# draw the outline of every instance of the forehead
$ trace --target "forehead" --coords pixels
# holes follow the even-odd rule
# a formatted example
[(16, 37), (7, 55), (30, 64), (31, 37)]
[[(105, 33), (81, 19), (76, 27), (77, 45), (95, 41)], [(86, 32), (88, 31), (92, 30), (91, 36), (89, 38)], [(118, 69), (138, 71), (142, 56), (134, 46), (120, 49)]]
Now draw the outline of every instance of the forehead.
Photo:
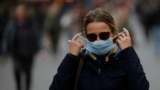
[(111, 30), (109, 26), (109, 25), (104, 22), (92, 22), (88, 24), (86, 28), (87, 33), (93, 33), (106, 32), (111, 32)]
[(16, 11), (22, 11), (26, 10), (26, 7), (24, 5), (20, 5), (16, 7)]

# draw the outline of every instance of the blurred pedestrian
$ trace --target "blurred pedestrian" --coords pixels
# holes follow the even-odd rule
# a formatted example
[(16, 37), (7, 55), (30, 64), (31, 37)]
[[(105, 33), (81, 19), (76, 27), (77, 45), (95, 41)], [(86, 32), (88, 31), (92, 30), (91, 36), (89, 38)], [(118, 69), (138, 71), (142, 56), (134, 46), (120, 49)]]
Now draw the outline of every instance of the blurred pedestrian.
[(100, 8), (98, 8), (88, 12), (84, 18), (84, 26), (86, 39), (86, 46), (80, 41), (78, 41), (78, 38), (81, 37), (81, 33), (76, 34), (72, 39), (73, 40), (69, 40), (70, 44), (70, 48), (69, 52), (65, 57), (59, 67), (57, 73), (54, 77), (53, 81), (49, 89), (50, 90), (149, 90), (149, 83), (147, 80), (141, 64), (139, 59), (133, 47), (132, 46), (131, 38), (129, 32), (124, 28), (124, 32), (120, 34), (118, 34), (114, 20), (112, 16), (106, 11)]
[(61, 23), (62, 28), (64, 31), (68, 36), (70, 38), (76, 33), (82, 30), (81, 26), (82, 28), (82, 24), (83, 20), (82, 22), (83, 18), (82, 20), (84, 14), (86, 11), (86, 9), (82, 1), (78, 1), (74, 3), (72, 7), (63, 14), (60, 20), (60, 25)]
[[(160, 1), (158, 0), (147, 0), (147, 3), (141, 2), (142, 3), (138, 3), (137, 7), (136, 7), (138, 15), (139, 15), (140, 19), (145, 30), (145, 32), (147, 39), (151, 38), (149, 37), (152, 36), (154, 41), (155, 47), (154, 46), (155, 51), (155, 55), (159, 56), (160, 52), (160, 41), (159, 43), (160, 37), (160, 17), (159, 19), (160, 13)], [(143, 5), (144, 4), (146, 5)]]
[[(9, 10), (6, 4), (4, 3), (0, 3), (0, 43), (2, 43), (3, 35), (6, 24), (9, 18), (9, 12), (8, 14)], [(2, 54), (2, 47), (1, 49), (2, 45), (1, 47), (2, 44), (0, 44), (0, 54)]]
[(44, 21), (44, 25), (43, 30), (47, 36), (47, 38), (48, 36), (51, 42), (51, 47), (52, 51), (56, 54), (57, 52), (59, 37), (61, 30), (61, 26), (59, 21), (60, 21), (61, 14), (62, 8), (65, 2), (65, 0), (54, 0), (52, 4), (49, 6), (48, 11), (46, 17)]
[[(13, 20), (9, 21), (6, 27), (3, 39), (3, 51), (4, 53), (11, 52), (11, 54), (13, 58), (14, 70), (14, 74), (17, 87), (17, 90), (21, 90), (21, 89), (23, 85), (21, 84), (25, 83), (26, 90), (30, 90), (31, 82), (32, 79), (31, 78), (32, 73), (31, 73), (33, 62), (34, 56), (37, 52), (39, 49), (41, 44), (40, 43), (40, 36), (38, 31), (38, 27), (35, 20), (27, 16), (27, 9), (26, 5), (22, 4), (20, 4), (15, 7), (15, 15)], [(25, 79), (22, 78), (22, 75), (24, 74)], [(25, 80), (27, 81), (22, 81)]]

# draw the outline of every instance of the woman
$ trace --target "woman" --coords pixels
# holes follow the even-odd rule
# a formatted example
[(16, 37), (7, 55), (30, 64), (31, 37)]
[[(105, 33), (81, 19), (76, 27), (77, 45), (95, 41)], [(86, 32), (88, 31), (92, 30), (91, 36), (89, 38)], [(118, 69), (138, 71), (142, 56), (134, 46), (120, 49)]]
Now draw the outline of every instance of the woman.
[[(119, 36), (116, 39), (114, 43), (112, 38), (118, 35), (113, 17), (107, 12), (102, 9), (98, 8), (88, 12), (84, 18), (84, 27), (86, 35), (87, 40), (86, 42), (86, 46), (81, 42), (77, 40), (80, 35), (81, 34), (76, 34), (72, 39), (70, 43), (70, 50), (60, 65), (52, 83), (50, 87), (50, 90), (73, 90), (74, 86), (74, 84), (77, 68), (78, 65), (80, 60), (84, 60), (84, 63), (79, 77), (79, 81), (77, 86), (77, 90), (148, 90), (149, 88), (149, 84), (147, 80), (141, 64), (137, 55), (132, 46), (130, 35), (128, 31), (124, 28), (124, 33), (123, 33)], [(81, 51), (82, 48), (86, 48), (85, 49)]]

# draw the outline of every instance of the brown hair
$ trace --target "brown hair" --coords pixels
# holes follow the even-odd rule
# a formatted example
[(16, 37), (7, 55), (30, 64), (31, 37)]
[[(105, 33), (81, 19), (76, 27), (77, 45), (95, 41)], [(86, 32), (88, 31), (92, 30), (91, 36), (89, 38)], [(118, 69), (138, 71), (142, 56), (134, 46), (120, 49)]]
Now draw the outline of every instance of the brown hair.
[(86, 33), (86, 28), (89, 23), (94, 22), (103, 22), (107, 24), (107, 26), (108, 24), (111, 29), (111, 31), (113, 34), (116, 29), (116, 26), (113, 18), (110, 13), (105, 10), (101, 8), (97, 8), (95, 9), (94, 9), (90, 11), (85, 15), (83, 23), (83, 25)]

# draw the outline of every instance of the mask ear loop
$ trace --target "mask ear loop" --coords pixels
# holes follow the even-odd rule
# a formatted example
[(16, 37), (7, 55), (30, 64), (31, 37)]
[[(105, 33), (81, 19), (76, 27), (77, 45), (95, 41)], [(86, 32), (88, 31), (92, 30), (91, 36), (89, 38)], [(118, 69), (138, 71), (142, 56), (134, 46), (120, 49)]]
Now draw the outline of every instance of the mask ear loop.
[(115, 44), (117, 37), (118, 39), (118, 35), (119, 36), (124, 33), (125, 33), (125, 31), (121, 31), (123, 32), (117, 33), (119, 34), (113, 37), (113, 41)]
[(114, 39), (119, 37), (117, 36), (119, 36), (124, 33), (126, 32), (124, 31), (123, 31), (117, 35), (112, 38)]
[[(84, 30), (83, 29), (80, 33), (82, 34), (79, 35), (79, 39), (80, 38), (83, 40), (88, 41), (87, 37), (86, 39), (86, 34)], [(71, 42), (71, 40), (68, 40), (68, 42)]]
[(84, 48), (81, 48), (82, 51), (85, 47), (88, 40), (86, 37), (86, 31), (84, 29), (81, 31), (81, 35), (79, 35), (79, 39), (81, 39), (84, 44)]
[(117, 33), (119, 34), (113, 37), (113, 42), (117, 47), (118, 52), (122, 50), (121, 49), (118, 43), (116, 43), (116, 41), (118, 37), (119, 36), (124, 33), (125, 33), (125, 31), (121, 31), (123, 32)]
[(81, 37), (82, 35), (85, 39), (86, 37), (86, 32), (84, 28), (81, 32)]

